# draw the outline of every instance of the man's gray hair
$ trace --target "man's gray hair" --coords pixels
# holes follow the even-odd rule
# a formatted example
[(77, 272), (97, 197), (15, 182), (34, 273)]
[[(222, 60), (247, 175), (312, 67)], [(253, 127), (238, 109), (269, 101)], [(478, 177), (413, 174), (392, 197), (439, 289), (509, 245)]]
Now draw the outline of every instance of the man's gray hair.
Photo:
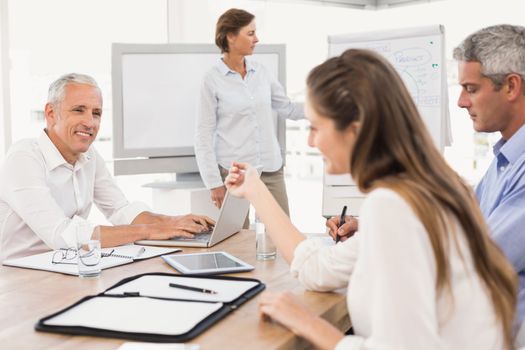
[(101, 93), (101, 91), (95, 79), (90, 76), (83, 74), (74, 73), (70, 73), (62, 76), (53, 82), (50, 86), (48, 92), (48, 102), (54, 105), (56, 105), (62, 102), (64, 98), (66, 85), (71, 83), (84, 84), (90, 85), (94, 87)]
[(454, 60), (470, 62), (473, 61), (481, 63), (481, 74), (490, 79), (498, 90), (500, 89), (506, 76), (512, 73), (519, 74), (524, 82), (525, 80), (525, 27), (514, 25), (503, 24), (484, 28), (468, 36), (459, 46), (454, 49), (453, 54)]

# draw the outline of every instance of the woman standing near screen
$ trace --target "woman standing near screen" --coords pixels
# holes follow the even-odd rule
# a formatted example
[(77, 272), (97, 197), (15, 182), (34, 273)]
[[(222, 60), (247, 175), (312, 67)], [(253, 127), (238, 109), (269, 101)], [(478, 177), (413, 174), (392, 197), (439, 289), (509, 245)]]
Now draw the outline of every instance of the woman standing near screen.
[(282, 118), (300, 119), (304, 117), (303, 106), (292, 103), (286, 95), (284, 89), (266, 67), (246, 57), (253, 54), (257, 41), (255, 16), (241, 9), (230, 9), (219, 17), (216, 27), (215, 42), (223, 54), (215, 66), (206, 73), (202, 85), (195, 140), (195, 151), (200, 173), (205, 185), (211, 192), (211, 201), (220, 209), (226, 190), (223, 182), (233, 161), (241, 161), (263, 166), (261, 178), (286, 214), (289, 215), (288, 203), (283, 172), (283, 161), (273, 118), (274, 111)]

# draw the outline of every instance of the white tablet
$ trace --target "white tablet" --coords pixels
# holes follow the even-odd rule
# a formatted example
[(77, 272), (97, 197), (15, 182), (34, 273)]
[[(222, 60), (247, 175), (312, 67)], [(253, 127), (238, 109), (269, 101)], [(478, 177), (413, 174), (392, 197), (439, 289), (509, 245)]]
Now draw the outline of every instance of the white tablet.
[(161, 257), (170, 265), (183, 274), (204, 274), (206, 275), (232, 273), (237, 272), (250, 271), (254, 269), (254, 267), (235, 257), (223, 251), (217, 252), (209, 252), (197, 253), (181, 254), (165, 255)]

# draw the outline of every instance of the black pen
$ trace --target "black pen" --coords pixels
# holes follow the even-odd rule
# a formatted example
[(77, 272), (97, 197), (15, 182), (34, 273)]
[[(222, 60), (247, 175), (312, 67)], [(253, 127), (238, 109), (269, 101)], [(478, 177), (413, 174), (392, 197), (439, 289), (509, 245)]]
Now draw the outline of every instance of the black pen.
[[(347, 206), (345, 205), (342, 210), (342, 212), (340, 217), (340, 221), (338, 227), (341, 227), (345, 222), (345, 217), (347, 209)], [(335, 241), (337, 244), (340, 240), (341, 236), (336, 231), (336, 236)]]
[(177, 284), (175, 283), (169, 283), (170, 288), (171, 287), (188, 290), (202, 293), (213, 294), (218, 294), (217, 292), (209, 289), (202, 288), (189, 286)]

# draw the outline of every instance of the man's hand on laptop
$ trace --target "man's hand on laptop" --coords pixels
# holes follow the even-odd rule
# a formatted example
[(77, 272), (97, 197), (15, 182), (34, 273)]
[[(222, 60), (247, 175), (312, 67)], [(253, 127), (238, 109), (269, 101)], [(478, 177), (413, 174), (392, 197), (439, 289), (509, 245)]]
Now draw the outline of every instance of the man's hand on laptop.
[(203, 216), (191, 214), (186, 215), (178, 216), (164, 216), (159, 217), (157, 222), (150, 225), (149, 239), (167, 239), (178, 236), (191, 238), (194, 234), (209, 230), (216, 222), (207, 216)]

